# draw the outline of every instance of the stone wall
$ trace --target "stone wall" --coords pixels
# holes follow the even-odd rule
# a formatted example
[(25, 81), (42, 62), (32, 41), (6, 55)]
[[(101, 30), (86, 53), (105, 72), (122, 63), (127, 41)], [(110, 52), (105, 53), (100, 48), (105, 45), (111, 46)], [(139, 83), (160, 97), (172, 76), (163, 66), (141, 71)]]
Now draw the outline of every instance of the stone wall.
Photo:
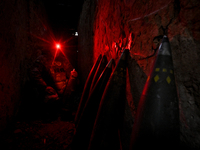
[[(200, 1), (196, 0), (171, 0), (167, 1), (157, 0), (158, 1), (150, 0), (114, 0), (97, 0), (97, 5), (93, 5), (93, 0), (89, 4), (89, 0), (86, 0), (83, 10), (79, 28), (82, 29), (78, 32), (87, 38), (80, 42), (80, 46), (81, 44), (80, 51), (84, 51), (78, 55), (82, 57), (82, 73), (86, 76), (93, 63), (97, 58), (99, 54), (106, 54), (108, 58), (115, 58), (117, 61), (121, 53), (122, 49), (126, 47), (128, 42), (128, 38), (132, 37), (132, 43), (130, 47), (131, 58), (129, 60), (129, 64), (128, 68), (129, 74), (127, 81), (127, 98), (130, 110), (132, 111), (132, 120), (130, 117), (126, 118), (130, 128), (131, 128), (135, 111), (145, 82), (155, 58), (154, 54), (164, 34), (168, 35), (170, 42), (173, 56), (174, 68), (180, 105), (181, 137), (181, 142), (183, 146), (188, 146), (194, 148), (200, 148), (200, 82), (200, 31), (199, 17), (200, 13)], [(94, 19), (94, 23), (90, 22), (88, 27), (84, 21), (88, 22), (88, 18)], [(88, 41), (89, 41), (92, 46), (88, 46)]]
[(41, 1), (28, 0), (30, 1), (22, 0), (2, 0), (0, 3), (0, 43), (1, 47), (0, 54), (0, 132), (10, 125), (11, 125), (17, 115), (23, 99), (29, 102), (31, 96), (26, 94), (26, 85), (28, 81), (28, 69), (31, 65), (32, 61), (36, 58), (37, 54), (37, 50), (40, 49), (41, 41), (35, 36), (41, 37), (44, 33), (45, 28), (44, 27), (42, 21), (45, 17), (45, 12)]
[(80, 18), (78, 30), (79, 35), (78, 40), (78, 50), (79, 48), (78, 55), (78, 65), (79, 77), (82, 85), (86, 81), (87, 77), (95, 59), (93, 53), (93, 49), (94, 45), (93, 40), (94, 32), (93, 27), (95, 15), (96, 5), (96, 1), (86, 0), (85, 1), (83, 5), (82, 12), (80, 15)]

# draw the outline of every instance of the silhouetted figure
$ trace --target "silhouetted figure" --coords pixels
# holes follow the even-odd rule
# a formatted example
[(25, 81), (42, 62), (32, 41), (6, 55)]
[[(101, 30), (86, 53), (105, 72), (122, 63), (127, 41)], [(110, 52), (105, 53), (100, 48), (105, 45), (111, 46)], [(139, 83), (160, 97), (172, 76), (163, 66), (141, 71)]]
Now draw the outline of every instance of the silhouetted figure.
[[(77, 75), (77, 73), (73, 68), (73, 67), (67, 58), (62, 53), (60, 50), (57, 50), (57, 53), (46, 50), (44, 50), (40, 56), (36, 59), (30, 72), (31, 79), (36, 87), (38, 91), (43, 104), (44, 104), (45, 112), (50, 114), (50, 116), (57, 114), (58, 110), (62, 107), (66, 106), (66, 104), (68, 100), (66, 98), (70, 96), (63, 95), (63, 93), (70, 94), (72, 93), (69, 91), (67, 92), (66, 90), (74, 89), (66, 86), (72, 86), (70, 81), (69, 83), (69, 80), (75, 79), (71, 77), (71, 71), (73, 71), (73, 76), (76, 72)], [(69, 85), (67, 84), (70, 83)], [(64, 97), (65, 99), (62, 98)]]

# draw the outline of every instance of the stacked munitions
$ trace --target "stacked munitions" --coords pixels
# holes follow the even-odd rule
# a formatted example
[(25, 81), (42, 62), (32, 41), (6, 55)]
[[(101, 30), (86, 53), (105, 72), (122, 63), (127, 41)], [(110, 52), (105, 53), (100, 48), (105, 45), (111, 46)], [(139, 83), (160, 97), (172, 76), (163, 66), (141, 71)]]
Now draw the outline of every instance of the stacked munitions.
[[(126, 77), (127, 59), (129, 56), (129, 50), (125, 48), (114, 70), (112, 70), (115, 61), (111, 59), (106, 66), (107, 61), (106, 57), (100, 55), (93, 67), (86, 82), (78, 109), (75, 120), (76, 126), (76, 131), (71, 145), (73, 150), (83, 149), (84, 150), (118, 150), (122, 149), (120, 137), (120, 132), (122, 128), (122, 124), (125, 110), (126, 92)], [(130, 150), (140, 148), (144, 146), (156, 147), (161, 144), (167, 146), (178, 145), (179, 141), (179, 116), (178, 101), (175, 83), (172, 58), (171, 55), (171, 51), (168, 39), (165, 35), (164, 37), (158, 51), (157, 57), (152, 69), (150, 76), (148, 78), (141, 97), (138, 108), (132, 132), (132, 135), (130, 145)]]
[(92, 134), (90, 139), (89, 150), (115, 149), (118, 150), (120, 147), (119, 131), (121, 127), (121, 123), (123, 122), (123, 114), (125, 106), (126, 94), (126, 74), (127, 58), (129, 53), (129, 49), (125, 49), (121, 56), (119, 61), (107, 84), (102, 97), (101, 100), (96, 118), (93, 128)]
[(145, 147), (144, 143), (149, 145), (147, 147), (157, 148), (161, 145), (165, 147), (171, 148), (177, 147), (179, 143), (179, 110), (177, 93), (176, 89), (172, 58), (170, 45), (167, 36), (164, 36), (160, 45), (155, 62), (153, 66), (149, 77), (148, 77), (141, 96), (137, 110), (136, 118), (133, 126), (131, 144), (131, 150), (133, 149)]
[(92, 68), (89, 74), (85, 84), (81, 98), (77, 111), (75, 118), (75, 124), (76, 126), (79, 119), (84, 107), (89, 94), (90, 86), (92, 82), (93, 77), (95, 73), (100, 61), (101, 61), (102, 57), (101, 53), (98, 58)]
[[(87, 149), (92, 131), (95, 120), (97, 113), (99, 105), (101, 99), (101, 95), (103, 94), (106, 84), (107, 83), (112, 71), (113, 61), (114, 61), (112, 58), (104, 70), (100, 77), (96, 83), (87, 100), (84, 108), (80, 118), (77, 125), (76, 129), (76, 133), (74, 137), (73, 142), (76, 141), (76, 143), (74, 146), (77, 150), (78, 149), (80, 148), (79, 146), (81, 146), (81, 148), (82, 149)], [(79, 143), (81, 145), (78, 145), (76, 144)]]

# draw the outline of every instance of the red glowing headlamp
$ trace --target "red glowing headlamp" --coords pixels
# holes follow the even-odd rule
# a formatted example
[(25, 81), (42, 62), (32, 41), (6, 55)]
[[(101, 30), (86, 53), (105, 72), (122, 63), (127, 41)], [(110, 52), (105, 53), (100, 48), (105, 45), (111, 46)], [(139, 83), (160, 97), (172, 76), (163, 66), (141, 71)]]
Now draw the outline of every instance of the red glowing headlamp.
[(62, 48), (61, 47), (61, 46), (58, 42), (56, 45), (57, 50), (58, 49)]

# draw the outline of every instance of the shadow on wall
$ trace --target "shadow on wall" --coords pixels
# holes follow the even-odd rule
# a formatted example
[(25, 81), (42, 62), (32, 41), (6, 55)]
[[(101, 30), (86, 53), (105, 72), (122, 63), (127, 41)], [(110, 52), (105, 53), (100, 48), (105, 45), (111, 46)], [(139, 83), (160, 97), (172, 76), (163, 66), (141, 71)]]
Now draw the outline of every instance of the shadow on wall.
[(188, 29), (186, 28), (183, 32), (183, 34), (174, 36), (171, 41), (171, 45), (172, 49), (173, 57), (175, 72), (177, 87), (177, 88), (179, 95), (180, 120), (181, 122), (181, 130), (182, 134), (181, 139), (183, 143), (187, 146), (191, 146), (196, 148), (200, 145), (199, 140), (199, 131), (198, 127), (200, 126), (200, 91), (200, 79), (199, 72), (200, 74), (200, 69), (198, 64), (200, 63), (199, 56), (199, 47), (200, 43), (196, 41), (190, 33)]
[(85, 1), (83, 5), (82, 12), (80, 16), (80, 18), (78, 30), (79, 35), (78, 38), (78, 50), (79, 48), (78, 57), (78, 67), (80, 80), (82, 85), (84, 85), (90, 70), (91, 70), (92, 66), (96, 59), (94, 58), (93, 51), (94, 46), (93, 39), (94, 33), (93, 28), (95, 16), (96, 7), (97, 3), (96, 1), (86, 0)]
[[(20, 106), (24, 98), (24, 94), (26, 86), (27, 81), (29, 80), (28, 75), (28, 70), (31, 65), (37, 54), (37, 50), (41, 48), (41, 43), (44, 42), (32, 35), (38, 35), (36, 36), (41, 37), (45, 31), (45, 29), (41, 21), (41, 20), (45, 20), (45, 10), (42, 3), (37, 1), (29, 0), (30, 1), (22, 0), (17, 1), (13, 0), (8, 1), (1, 1), (0, 4), (1, 13), (0, 18), (0, 43), (1, 47), (0, 56), (0, 93), (0, 131), (2, 131), (7, 127), (12, 126), (14, 122), (19, 111)], [(29, 101), (30, 95), (24, 100)], [(40, 14), (39, 18), (37, 14)]]

